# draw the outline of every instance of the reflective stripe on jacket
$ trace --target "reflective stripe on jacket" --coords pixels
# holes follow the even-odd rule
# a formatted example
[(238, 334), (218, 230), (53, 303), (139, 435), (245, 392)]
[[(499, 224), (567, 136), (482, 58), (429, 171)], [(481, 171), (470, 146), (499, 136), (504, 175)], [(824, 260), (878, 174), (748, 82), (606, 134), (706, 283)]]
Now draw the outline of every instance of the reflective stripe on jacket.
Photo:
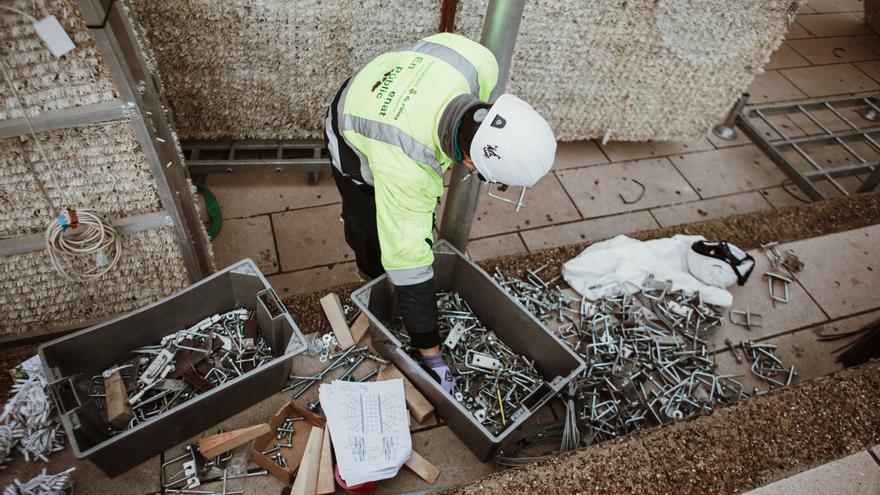
[[(497, 83), (498, 67), (495, 57), (487, 48), (460, 35), (444, 33), (428, 37), (402, 50), (377, 56), (355, 75), (344, 88), (337, 105), (339, 132), (361, 160), (360, 178), (375, 188), (378, 232), (383, 265), (395, 285), (410, 285), (432, 278), (433, 255), (431, 248), (434, 210), (444, 191), (442, 175), (453, 160), (441, 151), (438, 133), (438, 125), (444, 109), (455, 96), (470, 93), (486, 102)], [(338, 156), (338, 144), (330, 139), (330, 152), (333, 159)], [(333, 165), (342, 170), (335, 160)]]

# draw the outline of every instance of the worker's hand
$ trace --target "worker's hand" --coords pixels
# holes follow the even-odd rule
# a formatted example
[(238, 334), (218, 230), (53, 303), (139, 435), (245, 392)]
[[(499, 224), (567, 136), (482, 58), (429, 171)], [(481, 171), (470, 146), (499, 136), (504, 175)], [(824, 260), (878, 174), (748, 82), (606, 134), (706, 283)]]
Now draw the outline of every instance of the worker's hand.
[(443, 388), (448, 393), (452, 393), (455, 385), (455, 382), (450, 369), (445, 362), (441, 353), (424, 356), (426, 355), (421, 356), (422, 362), (436, 375), (435, 377)]

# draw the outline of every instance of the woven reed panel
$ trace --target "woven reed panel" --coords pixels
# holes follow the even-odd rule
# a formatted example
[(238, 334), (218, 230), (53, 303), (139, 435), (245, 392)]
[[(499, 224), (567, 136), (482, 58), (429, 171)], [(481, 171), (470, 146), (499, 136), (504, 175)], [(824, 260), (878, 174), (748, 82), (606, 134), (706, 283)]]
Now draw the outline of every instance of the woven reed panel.
[[(74, 50), (60, 58), (53, 57), (35, 32), (29, 19), (21, 15), (0, 9), (0, 56), (11, 68), (10, 75), (24, 101), (29, 115), (33, 116), (41, 112), (87, 105), (111, 100), (117, 96), (115, 88), (102, 58), (81, 18), (73, 0), (29, 0), (5, 3), (40, 19), (51, 14), (57, 17), (76, 45)], [(4, 80), (0, 87), (0, 121), (23, 116), (7, 84)]]
[[(527, 1), (509, 87), (545, 114), (561, 140), (609, 136), (622, 140), (660, 139), (679, 140), (703, 136), (726, 112), (780, 43), (788, 26), (787, 14), (794, 0), (570, 0), (549, 2)], [(320, 136), (326, 103), (344, 79), (375, 54), (410, 42), (436, 31), (441, 1), (301, 1), (203, 0), (183, 3), (172, 0), (136, 0), (134, 10), (153, 48), (182, 139), (232, 137), (299, 138)], [(486, 0), (460, 0), (456, 20), (456, 31), (478, 40), (486, 5)]]
[(138, 232), (122, 236), (123, 255), (117, 267), (99, 280), (81, 284), (69, 284), (55, 272), (45, 251), (38, 251), (5, 257), (0, 271), (0, 335), (15, 334), (40, 328), (53, 327), (134, 310), (187, 286), (188, 282), (173, 229), (168, 228)]
[[(59, 185), (74, 207), (96, 209), (112, 219), (162, 210), (154, 179), (130, 123), (125, 121), (47, 132), (38, 135)], [(34, 169), (57, 207), (66, 206), (31, 137), (0, 139), (0, 238), (44, 231), (53, 215), (28, 168)]]

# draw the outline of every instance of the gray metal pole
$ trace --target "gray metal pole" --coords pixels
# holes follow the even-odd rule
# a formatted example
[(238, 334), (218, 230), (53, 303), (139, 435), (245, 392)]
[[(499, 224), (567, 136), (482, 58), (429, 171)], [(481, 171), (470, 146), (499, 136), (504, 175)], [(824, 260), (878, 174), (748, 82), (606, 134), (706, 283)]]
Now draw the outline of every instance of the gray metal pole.
[[(481, 43), (492, 51), (499, 63), (499, 73), (497, 85), (490, 96), (490, 101), (494, 101), (504, 90), (508, 76), (516, 40), (524, 7), (525, 0), (490, 0), (484, 22), (481, 38)], [(440, 228), (440, 237), (446, 239), (463, 252), (467, 249), (470, 233), (477, 206), (481, 182), (474, 176), (463, 180), (469, 171), (462, 163), (455, 163), (450, 188)]]

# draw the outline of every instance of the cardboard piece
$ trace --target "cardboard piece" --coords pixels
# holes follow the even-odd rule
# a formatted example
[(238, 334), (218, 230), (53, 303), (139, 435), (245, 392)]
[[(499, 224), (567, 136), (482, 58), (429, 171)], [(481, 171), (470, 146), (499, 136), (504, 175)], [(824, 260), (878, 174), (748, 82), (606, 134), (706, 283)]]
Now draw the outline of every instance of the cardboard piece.
[(412, 416), (418, 423), (422, 423), (435, 410), (431, 404), (393, 364), (384, 364), (379, 368), (378, 380), (386, 380), (399, 378), (403, 380), (406, 398), (406, 402)]
[(324, 430), (319, 469), (316, 494), (320, 495), (333, 494), (336, 490), (333, 462), (332, 447), (329, 428), (325, 428)]
[(411, 457), (406, 461), (405, 466), (411, 470), (417, 475), (429, 484), (433, 484), (440, 475), (440, 470), (414, 450), (411, 450)]
[[(254, 440), (252, 451), (252, 456), (255, 463), (278, 479), (288, 487), (293, 483), (306, 449), (308, 439), (312, 427), (316, 426), (321, 428), (325, 427), (325, 419), (291, 401), (281, 407), (269, 422), (270, 432)], [(292, 447), (288, 448), (284, 447), (279, 450), (287, 463), (286, 469), (261, 452), (272, 449), (276, 441), (276, 430), (288, 417), (304, 417), (302, 421), (294, 422), (294, 433), (291, 440)], [(285, 443), (289, 437), (285, 437), (281, 440)]]
[(343, 350), (353, 346), (355, 342), (348, 327), (340, 299), (335, 293), (330, 293), (319, 300), (338, 342), (339, 347)]
[(292, 487), (291, 495), (315, 495), (317, 487), (318, 478), (324, 433), (324, 429), (316, 426), (311, 428), (311, 430), (303, 457), (299, 466), (295, 481)]
[(204, 437), (199, 439), (199, 452), (206, 458), (210, 459), (251, 441), (258, 437), (270, 432), (270, 426), (264, 423), (248, 427)]

